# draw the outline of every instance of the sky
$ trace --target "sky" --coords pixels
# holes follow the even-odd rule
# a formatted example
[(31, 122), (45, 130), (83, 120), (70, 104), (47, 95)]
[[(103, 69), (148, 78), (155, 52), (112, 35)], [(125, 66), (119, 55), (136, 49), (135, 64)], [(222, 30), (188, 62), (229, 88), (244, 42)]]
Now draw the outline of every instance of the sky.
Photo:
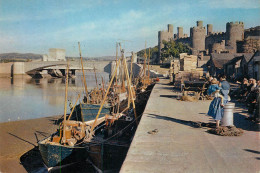
[(226, 22), (237, 21), (243, 21), (246, 29), (248, 28), (260, 25), (260, 0), (72, 0), (0, 0), (0, 53), (9, 53), (13, 52), (22, 53), (27, 53), (48, 54), (48, 48), (61, 48), (66, 49), (66, 56), (79, 56), (78, 45), (80, 41), (82, 52), (83, 57), (115, 56), (116, 48), (116, 42), (122, 42), (122, 46), (127, 54), (132, 51), (136, 52), (144, 48), (147, 40), (147, 47), (152, 47), (158, 44), (158, 31), (167, 29), (167, 24), (174, 24), (174, 33), (177, 33), (177, 27), (181, 25), (189, 36), (189, 28), (195, 26), (197, 20), (202, 20), (204, 25), (213, 24), (213, 31), (218, 32), (220, 31), (225, 32)]

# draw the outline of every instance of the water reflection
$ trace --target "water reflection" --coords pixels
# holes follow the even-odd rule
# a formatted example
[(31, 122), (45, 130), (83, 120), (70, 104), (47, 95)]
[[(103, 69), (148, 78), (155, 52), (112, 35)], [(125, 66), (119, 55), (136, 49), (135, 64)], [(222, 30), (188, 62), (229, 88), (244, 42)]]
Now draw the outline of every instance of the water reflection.
[[(16, 76), (13, 78), (0, 78), (0, 122), (13, 121), (25, 119), (30, 119), (63, 114), (64, 109), (65, 87), (65, 79), (59, 78), (51, 78), (33, 79), (29, 77), (25, 76)], [(76, 73), (76, 78), (69, 79), (68, 100), (74, 103), (79, 92), (83, 97), (84, 88), (81, 79), (82, 73)], [(86, 79), (89, 90), (96, 86), (95, 76), (93, 72), (86, 72)], [(102, 73), (97, 73), (98, 84), (102, 84), (102, 77), (107, 84), (108, 80), (108, 74), (104, 72)], [(69, 107), (67, 111), (69, 112)]]

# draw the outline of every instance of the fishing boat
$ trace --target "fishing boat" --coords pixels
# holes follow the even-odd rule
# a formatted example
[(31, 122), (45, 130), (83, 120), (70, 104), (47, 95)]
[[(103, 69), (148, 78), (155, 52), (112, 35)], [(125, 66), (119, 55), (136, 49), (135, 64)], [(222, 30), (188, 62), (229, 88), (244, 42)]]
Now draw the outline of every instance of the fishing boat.
[[(67, 100), (68, 68), (67, 69), (65, 95), (64, 119), (57, 131), (50, 136), (38, 142), (40, 152), (44, 162), (47, 167), (50, 168), (84, 160), (89, 159), (97, 169), (101, 170), (108, 169), (113, 169), (120, 165), (129, 147), (130, 141), (129, 143), (130, 136), (134, 134), (135, 129), (128, 127), (136, 127), (133, 122), (137, 122), (133, 89), (129, 77), (128, 69), (126, 64), (126, 60), (123, 53), (117, 64), (101, 104), (89, 104), (89, 99), (82, 103), (76, 104), (80, 96), (79, 94), (76, 102), (72, 108), (69, 117), (66, 116)], [(127, 80), (127, 90), (128, 94), (127, 103), (123, 106), (123, 111), (119, 111), (119, 103), (119, 99), (117, 99), (117, 104), (113, 104), (113, 106), (107, 102), (107, 97), (109, 93), (110, 95), (113, 88), (112, 86), (120, 63), (123, 67), (125, 76)], [(114, 93), (114, 97), (116, 97), (117, 93)], [(86, 93), (88, 92), (85, 84)]]

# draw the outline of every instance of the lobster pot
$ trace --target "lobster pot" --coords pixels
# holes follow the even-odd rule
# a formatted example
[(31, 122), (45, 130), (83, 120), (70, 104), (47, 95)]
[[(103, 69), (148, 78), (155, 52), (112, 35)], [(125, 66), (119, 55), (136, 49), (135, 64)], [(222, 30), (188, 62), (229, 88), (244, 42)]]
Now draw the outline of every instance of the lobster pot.
[(233, 123), (233, 112), (235, 105), (235, 103), (228, 102), (224, 107), (224, 113), (223, 117), (221, 121), (221, 125), (224, 126), (234, 126)]

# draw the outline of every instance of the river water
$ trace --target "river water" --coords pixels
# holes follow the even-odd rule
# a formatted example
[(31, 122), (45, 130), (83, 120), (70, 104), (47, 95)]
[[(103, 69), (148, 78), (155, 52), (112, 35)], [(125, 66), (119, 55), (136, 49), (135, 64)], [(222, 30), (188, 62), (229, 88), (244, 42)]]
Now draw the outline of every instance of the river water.
[[(4, 122), (22, 120), (38, 118), (56, 115), (60, 115), (64, 114), (65, 87), (65, 79), (59, 78), (50, 78), (34, 79), (27, 76), (16, 76), (13, 78), (0, 78), (0, 122)], [(69, 113), (69, 103), (75, 104), (76, 99), (79, 92), (81, 95), (81, 101), (84, 94), (84, 87), (82, 83), (82, 74), (76, 72), (76, 78), (69, 79), (68, 96), (67, 109), (67, 113)], [(96, 87), (96, 82), (94, 72), (86, 72), (86, 79), (87, 85), (89, 90)], [(97, 74), (98, 84), (101, 88), (102, 80), (102, 76), (106, 85), (109, 79), (109, 74), (104, 72), (99, 72)]]

